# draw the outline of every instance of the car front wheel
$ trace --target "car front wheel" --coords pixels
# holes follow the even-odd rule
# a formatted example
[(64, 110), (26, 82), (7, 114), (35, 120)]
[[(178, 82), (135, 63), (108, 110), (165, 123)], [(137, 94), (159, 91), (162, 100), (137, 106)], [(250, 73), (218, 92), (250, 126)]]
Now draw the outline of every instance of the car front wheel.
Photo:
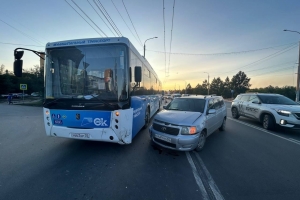
[(268, 114), (265, 114), (263, 118), (263, 128), (269, 130), (275, 129), (274, 128), (274, 120), (272, 116)]
[(219, 129), (220, 131), (224, 131), (226, 126), (226, 117), (225, 119), (224, 117), (223, 122), (220, 128)]
[(237, 109), (236, 108), (232, 108), (232, 117), (236, 119), (238, 119), (240, 117)]
[(199, 138), (199, 139), (196, 149), (195, 147), (195, 151), (200, 152), (204, 147), (206, 140), (206, 135), (205, 131), (201, 131)]

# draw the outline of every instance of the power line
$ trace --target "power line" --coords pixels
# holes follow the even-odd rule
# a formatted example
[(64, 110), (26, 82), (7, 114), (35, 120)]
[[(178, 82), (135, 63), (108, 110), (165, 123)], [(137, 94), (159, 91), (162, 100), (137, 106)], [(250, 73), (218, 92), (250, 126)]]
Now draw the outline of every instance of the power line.
[(42, 44), (42, 43), (38, 41), (38, 40), (30, 36), (16, 28), (4, 21), (0, 19), (0, 21), (1, 21), (12, 28), (16, 30), (30, 39), (37, 43)]
[(143, 45), (143, 44), (140, 39), (138, 34), (133, 23), (129, 14), (125, 5), (124, 1), (122, 0), (122, 2), (126, 11), (129, 18), (133, 27), (138, 38), (141, 44)]
[(286, 52), (296, 47), (296, 45), (292, 45), (288, 47), (283, 49), (283, 50), (278, 51), (263, 58), (253, 62), (242, 67), (238, 68), (236, 68), (232, 70), (225, 72), (221, 73), (223, 74), (226, 74), (232, 72), (236, 70), (240, 70), (251, 65), (257, 64), (257, 63), (266, 61), (267, 60), (276, 56), (281, 55), (281, 54)]
[(24, 46), (29, 46), (42, 47), (46, 47), (44, 46), (30, 45), (23, 44), (19, 44), (11, 43), (0, 42), (0, 44), (14, 45), (19, 46), (17, 45)]
[[(213, 53), (206, 54), (198, 53), (183, 53), (185, 52), (176, 53), (166, 52), (167, 53), (176, 55), (193, 56), (213, 56), (232, 55), (230, 54), (234, 55), (239, 54), (250, 53), (258, 51), (269, 50), (267, 49), (272, 49), (283, 46), (292, 45), (298, 44), (298, 42), (294, 43), (291, 43), (283, 45), (282, 45), (271, 47), (262, 48), (258, 49), (248, 50), (232, 52)], [(150, 51), (158, 53), (163, 53), (164, 55), (165, 51), (147, 50), (148, 51)]]
[(92, 28), (102, 37), (104, 36), (100, 35), (102, 34), (98, 32), (89, 22), (85, 19), (84, 18), (71, 4), (69, 4), (70, 3), (66, 1), (68, 0), (65, 0), (66, 3), (68, 3), (69, 6), (73, 8), (73, 9), (77, 14), (81, 16), (81, 18), (87, 22), (90, 26)]
[(106, 23), (100, 15), (96, 10), (94, 7), (95, 6), (91, 6), (93, 5), (89, 2), (89, 0), (86, 1), (90, 4), (90, 5), (100, 18), (105, 24), (107, 26), (114, 36), (117, 36), (115, 34), (111, 29)]
[[(16, 23), (23, 27), (24, 28), (28, 31), (32, 33), (33, 34), (37, 34), (36, 31), (33, 31), (29, 29), (29, 28), (22, 24), (20, 22), (13, 19), (10, 20), (12, 20)], [(46, 43), (51, 40), (48, 39), (44, 37), (46, 36), (42, 35), (35, 35), (39, 37), (39, 38), (43, 38), (45, 42), (38, 40), (38, 41), (42, 43)]]
[(262, 76), (268, 74), (269, 76), (269, 74), (281, 71), (292, 68), (294, 68), (294, 66), (290, 66), (288, 67), (282, 68), (277, 70), (271, 71), (269, 71), (265, 73), (256, 75), (257, 76), (251, 76), (251, 79), (253, 77)]
[(95, 4), (98, 8), (109, 23), (111, 26), (115, 31), (120, 38), (122, 35), (122, 34), (115, 24), (113, 20), (112, 20), (110, 16), (107, 12), (104, 7), (101, 3), (100, 0), (97, 0), (98, 4), (97, 5), (96, 0), (93, 0)]
[(103, 30), (102, 32), (102, 29), (99, 29), (101, 28), (96, 25), (98, 24), (95, 24), (93, 20), (80, 8), (81, 7), (77, 5), (74, 1), (75, 0), (71, 0), (81, 11), (96, 27), (107, 37), (107, 36), (104, 32)]
[(287, 64), (291, 64), (295, 62), (293, 62), (289, 61), (291, 62), (281, 63), (283, 64), (274, 65), (266, 67), (260, 68), (261, 69), (256, 69), (248, 71), (246, 70), (245, 72), (249, 73), (250, 72), (257, 71), (269, 68), (278, 67), (280, 67)]
[[(130, 31), (131, 33), (139, 44), (140, 40), (139, 42), (138, 40), (131, 30), (127, 24), (119, 11), (113, 1), (114, 0), (111, 0), (114, 6), (121, 17), (127, 27)], [(142, 44), (139, 45), (144, 46)]]
[(171, 32), (170, 47), (169, 59), (168, 70), (169, 72), (170, 64), (171, 51), (172, 41), (172, 36), (173, 28), (174, 14), (175, 0), (174, 0), (173, 7), (172, 19)]

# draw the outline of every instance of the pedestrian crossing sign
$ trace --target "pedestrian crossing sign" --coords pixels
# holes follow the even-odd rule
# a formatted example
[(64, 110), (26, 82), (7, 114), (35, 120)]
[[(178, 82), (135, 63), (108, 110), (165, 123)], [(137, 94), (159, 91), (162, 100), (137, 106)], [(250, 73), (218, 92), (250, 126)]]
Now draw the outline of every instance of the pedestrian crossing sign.
[(27, 90), (27, 84), (20, 84), (20, 90)]

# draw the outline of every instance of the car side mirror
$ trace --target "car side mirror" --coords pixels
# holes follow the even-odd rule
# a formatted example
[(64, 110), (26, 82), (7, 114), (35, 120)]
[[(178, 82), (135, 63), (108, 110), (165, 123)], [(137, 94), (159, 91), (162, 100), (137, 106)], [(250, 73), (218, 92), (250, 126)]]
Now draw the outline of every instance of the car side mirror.
[(208, 114), (215, 114), (216, 112), (216, 110), (214, 109), (209, 109), (208, 112)]

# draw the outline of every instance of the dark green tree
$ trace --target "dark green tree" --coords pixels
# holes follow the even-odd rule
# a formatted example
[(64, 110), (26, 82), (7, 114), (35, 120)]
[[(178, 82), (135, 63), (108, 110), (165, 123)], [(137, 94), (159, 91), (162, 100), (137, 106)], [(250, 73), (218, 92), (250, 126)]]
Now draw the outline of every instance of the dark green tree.
[(232, 96), (231, 89), (232, 91), (231, 87), (231, 83), (229, 78), (228, 75), (223, 83), (223, 87), (222, 96), (225, 98), (231, 98)]
[(192, 94), (193, 93), (193, 89), (190, 84), (189, 82), (186, 87), (186, 93), (188, 94)]
[(237, 74), (232, 77), (231, 82), (232, 89), (234, 90), (234, 94), (236, 95), (241, 93), (245, 93), (246, 91), (250, 89), (251, 83), (250, 85), (250, 80), (244, 72), (240, 71)]
[(221, 95), (223, 91), (224, 85), (223, 81), (222, 81), (219, 76), (218, 78), (214, 78), (211, 83), (210, 86), (210, 94), (212, 94)]

